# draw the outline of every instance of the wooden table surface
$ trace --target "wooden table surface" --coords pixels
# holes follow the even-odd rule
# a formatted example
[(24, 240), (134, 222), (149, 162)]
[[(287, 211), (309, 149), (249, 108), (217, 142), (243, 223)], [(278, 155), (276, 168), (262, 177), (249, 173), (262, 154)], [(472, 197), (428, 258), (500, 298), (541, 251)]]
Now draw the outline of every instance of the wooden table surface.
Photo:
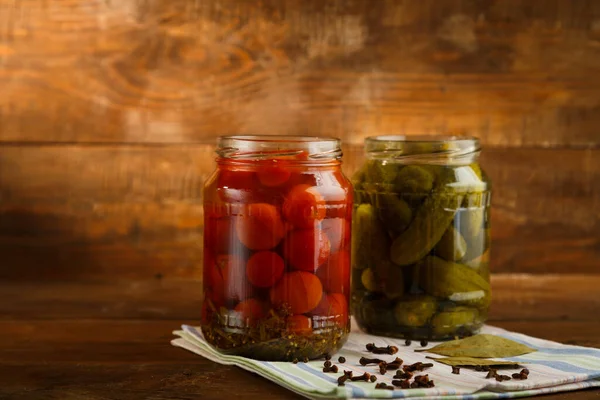
[[(233, 397), (255, 399), (295, 398), (292, 393), (262, 378), (237, 368), (215, 364), (189, 352), (170, 346), (171, 332), (183, 323), (194, 324), (200, 311), (199, 282), (187, 280), (169, 280), (158, 278), (151, 281), (129, 281), (106, 283), (67, 282), (63, 283), (0, 283), (0, 398), (36, 399), (43, 398), (72, 399), (219, 399)], [(600, 276), (568, 275), (523, 275), (506, 274), (493, 276), (494, 301), (490, 324), (563, 343), (600, 347), (600, 295)], [(587, 390), (565, 394), (545, 395), (544, 399), (600, 399), (600, 390)]]

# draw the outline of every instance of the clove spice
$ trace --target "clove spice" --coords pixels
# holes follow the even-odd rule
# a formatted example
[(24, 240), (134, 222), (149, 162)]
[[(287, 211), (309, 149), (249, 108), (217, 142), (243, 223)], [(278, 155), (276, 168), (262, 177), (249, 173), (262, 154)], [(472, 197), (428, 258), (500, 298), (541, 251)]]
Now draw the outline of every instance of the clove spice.
[(416, 362), (416, 363), (409, 365), (405, 365), (403, 368), (404, 371), (407, 372), (422, 371), (427, 368), (433, 367), (433, 363), (428, 363)]
[(452, 366), (452, 374), (458, 374), (456, 375), (460, 374), (460, 368), (457, 366)]
[(511, 377), (507, 375), (496, 375), (495, 377), (496, 381), (500, 382), (505, 381), (511, 380)]
[(375, 354), (387, 354), (392, 355), (397, 353), (399, 349), (395, 346), (391, 346), (389, 345), (385, 347), (378, 347), (373, 343), (369, 343), (366, 345), (366, 349), (371, 352)]
[(395, 370), (399, 369), (402, 365), (403, 364), (403, 360), (397, 357), (396, 357), (394, 361), (386, 363), (386, 371), (389, 370)]
[(322, 371), (325, 373), (329, 373), (329, 372), (333, 373), (337, 373), (338, 372), (338, 368), (337, 365), (333, 365), (328, 367), (326, 366), (324, 366)]
[(344, 371), (344, 374), (339, 377), (338, 378), (337, 383), (338, 381), (338, 386), (345, 386), (345, 383), (347, 380), (352, 378), (352, 371)]
[(392, 385), (399, 387), (403, 389), (407, 389), (410, 388), (410, 383), (408, 379), (404, 379), (402, 380), (392, 380)]
[(360, 365), (365, 366), (369, 364), (379, 364), (386, 361), (384, 361), (376, 358), (370, 359), (372, 358), (361, 357), (359, 361)]
[(366, 372), (359, 376), (349, 378), (352, 381), (363, 381), (368, 382), (371, 376), (372, 375), (367, 372)]
[(402, 370), (397, 370), (394, 376), (394, 378), (399, 379), (403, 379), (407, 380), (413, 377), (413, 374), (410, 372)]
[(341, 356), (338, 358), (338, 362), (341, 363), (345, 363), (346, 361), (345, 357)]
[(381, 383), (377, 383), (375, 387), (377, 389), (381, 389), (394, 390), (394, 386), (389, 386), (384, 382), (379, 382)]
[(490, 370), (486, 376), (486, 379), (495, 378), (497, 375), (497, 370), (495, 369), (490, 369)]
[(512, 374), (512, 378), (515, 379), (520, 380), (524, 380), (528, 379), (529, 371), (528, 369), (524, 369), (517, 373)]

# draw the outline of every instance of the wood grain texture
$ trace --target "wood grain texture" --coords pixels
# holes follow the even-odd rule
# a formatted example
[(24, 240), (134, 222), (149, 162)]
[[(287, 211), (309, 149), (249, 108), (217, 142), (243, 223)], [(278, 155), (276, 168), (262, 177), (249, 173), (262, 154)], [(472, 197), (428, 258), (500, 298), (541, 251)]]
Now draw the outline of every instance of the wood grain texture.
[(348, 143), (360, 144), (365, 136), (385, 132), (413, 133), (449, 131), (479, 135), (485, 143), (504, 146), (549, 145), (596, 146), (600, 119), (600, 4), (594, 0), (498, 0), (358, 1), (285, 0), (138, 1), (134, 0), (7, 0), (0, 2), (0, 142), (52, 142), (171, 143), (212, 142), (216, 135), (231, 133), (329, 134), (341, 137)]
[[(14, 320), (34, 321), (39, 320), (51, 321), (59, 319), (65, 323), (84, 320), (157, 321), (173, 320), (177, 323), (193, 323), (199, 318), (201, 307), (200, 280), (163, 278), (148, 280), (110, 280), (91, 282), (0, 282), (0, 324)], [(493, 294), (490, 319), (492, 324), (509, 323), (518, 323), (522, 321), (549, 322), (557, 320), (563, 322), (584, 323), (588, 321), (598, 321), (596, 312), (600, 307), (600, 299), (597, 295), (600, 279), (598, 275), (547, 274), (541, 275), (514, 274), (492, 274)]]
[[(0, 152), (0, 277), (11, 279), (47, 279), (66, 280), (125, 278), (151, 278), (156, 276), (200, 277), (202, 255), (202, 184), (213, 171), (213, 147), (208, 145), (167, 145), (29, 146), (3, 146)], [(498, 272), (569, 273), (599, 273), (600, 255), (600, 151), (596, 149), (522, 149), (486, 148), (482, 162), (494, 184), (493, 214), (493, 271)], [(344, 169), (349, 175), (364, 161), (361, 147), (346, 146)]]
[[(0, 283), (0, 398), (36, 399), (40, 398), (141, 399), (217, 399), (233, 397), (247, 399), (275, 399), (294, 398), (290, 392), (255, 375), (237, 368), (219, 365), (185, 351), (170, 346), (171, 331), (183, 323), (194, 323), (199, 316), (197, 281), (162, 279), (164, 280), (93, 283)], [(580, 345), (600, 347), (598, 312), (600, 312), (600, 299), (595, 295), (600, 284), (600, 276), (561, 275), (533, 276), (504, 274), (493, 276), (492, 284), (494, 293), (490, 324), (548, 339)], [(551, 400), (580, 400), (600, 397), (600, 389), (542, 397)]]

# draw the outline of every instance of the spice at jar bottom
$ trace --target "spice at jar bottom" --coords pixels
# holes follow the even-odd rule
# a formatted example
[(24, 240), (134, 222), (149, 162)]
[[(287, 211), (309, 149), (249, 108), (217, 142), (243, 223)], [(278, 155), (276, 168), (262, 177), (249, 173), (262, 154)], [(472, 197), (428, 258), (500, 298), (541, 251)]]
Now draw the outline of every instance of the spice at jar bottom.
[(353, 192), (349, 181), (341, 171), (340, 140), (329, 138), (254, 136), (219, 137), (217, 168), (204, 186), (204, 235), (203, 302), (201, 327), (207, 341), (222, 352), (266, 360), (308, 360), (335, 353), (347, 339), (349, 333), (350, 263), (350, 234)]
[(366, 139), (367, 160), (352, 179), (355, 191), (352, 240), (352, 309), (359, 326), (368, 333), (420, 340), (422, 345), (428, 340), (440, 340), (471, 335), (479, 330), (486, 319), (491, 297), (489, 278), (490, 232), (490, 202), (491, 194), (489, 181), (477, 162), (480, 150), (478, 140), (470, 138), (416, 137), (383, 136)]

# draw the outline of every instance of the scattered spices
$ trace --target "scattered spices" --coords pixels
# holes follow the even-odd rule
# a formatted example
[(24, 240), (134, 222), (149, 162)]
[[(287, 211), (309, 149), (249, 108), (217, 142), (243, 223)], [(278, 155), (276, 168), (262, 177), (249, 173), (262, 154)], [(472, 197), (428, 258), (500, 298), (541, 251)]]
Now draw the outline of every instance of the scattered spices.
[(529, 370), (527, 368), (523, 368), (525, 369), (522, 369), (520, 373), (525, 375), (529, 375)]
[(452, 366), (452, 374), (458, 374), (456, 375), (460, 374), (460, 368), (456, 366)]
[(407, 389), (410, 388), (410, 383), (408, 379), (404, 379), (402, 380), (392, 380), (392, 385), (399, 387), (403, 389)]
[(369, 382), (373, 382), (377, 381), (377, 376), (375, 375), (371, 375), (369, 380), (371, 381)]
[(418, 382), (413, 381), (410, 385), (410, 388), (418, 388), (420, 386)]
[(502, 382), (503, 381), (511, 380), (511, 377), (507, 375), (496, 375), (495, 377), (496, 381)]
[(305, 363), (308, 363), (309, 362), (309, 358), (305, 356), (303, 359), (304, 364)]
[(346, 361), (345, 357), (341, 356), (338, 358), (338, 362), (341, 363), (345, 363)]
[(336, 373), (338, 372), (338, 368), (337, 365), (334, 365), (327, 367), (325, 365), (322, 371), (325, 373), (332, 372), (332, 373)]
[(299, 362), (297, 358), (294, 358), (292, 362), (294, 363), (292, 364), (297, 364)]
[(324, 363), (324, 367), (328, 368), (332, 366), (332, 365), (331, 361), (327, 360)]
[(344, 374), (339, 377), (338, 378), (337, 383), (338, 381), (338, 386), (345, 386), (345, 381), (349, 379), (347, 375)]
[(367, 372), (366, 371), (363, 375), (352, 377), (349, 379), (352, 381), (363, 381), (368, 382), (371, 376), (372, 375)]
[(435, 386), (433, 381), (429, 379), (428, 375), (419, 375), (414, 377), (413, 384), (411, 384), (411, 388), (415, 382), (417, 385), (416, 387), (426, 388), (433, 387)]
[(385, 382), (379, 382), (381, 383), (377, 383), (375, 387), (377, 389), (381, 389), (394, 390), (394, 387), (390, 385), (389, 387)]
[(330, 354), (326, 354), (325, 356), (325, 360), (329, 361), (330, 359), (331, 361), (332, 357)]
[(408, 346), (410, 346), (412, 342), (410, 339), (406, 339), (405, 341), (405, 345)]
[(385, 347), (378, 347), (373, 343), (369, 343), (366, 345), (366, 349), (371, 352), (375, 354), (387, 354), (392, 355), (397, 353), (399, 349), (395, 346), (391, 346), (389, 345)]
[(360, 365), (365, 366), (369, 364), (379, 364), (386, 361), (384, 361), (376, 358), (370, 359), (372, 358), (361, 357), (359, 361)]
[(397, 370), (394, 376), (394, 378), (399, 379), (404, 379), (408, 380), (408, 379), (412, 378), (413, 374), (410, 372), (402, 370)]
[(420, 343), (421, 347), (426, 347), (428, 344), (427, 340), (421, 340)]

